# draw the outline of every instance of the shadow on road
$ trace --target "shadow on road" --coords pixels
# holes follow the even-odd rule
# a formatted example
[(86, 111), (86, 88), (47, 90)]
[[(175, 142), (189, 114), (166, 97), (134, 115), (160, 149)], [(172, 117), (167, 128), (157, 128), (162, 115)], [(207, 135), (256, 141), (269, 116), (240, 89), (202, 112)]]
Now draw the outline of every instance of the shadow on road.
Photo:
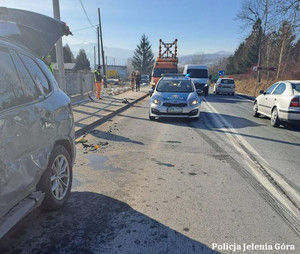
[[(227, 120), (227, 121), (233, 128), (237, 129), (249, 127), (255, 127), (264, 126), (264, 125), (256, 123), (256, 122), (248, 120), (247, 118), (238, 117), (230, 115), (224, 114), (218, 114), (210, 112), (206, 112), (204, 111), (200, 113), (200, 118), (197, 120), (188, 119), (176, 118), (162, 118), (157, 120), (155, 120), (160, 122), (160, 123), (176, 125), (185, 126), (189, 123), (197, 123), (197, 128), (214, 130), (219, 128), (223, 128), (225, 126), (219, 126), (215, 124), (213, 124), (214, 127), (206, 125), (205, 123), (207, 122), (214, 123), (216, 118), (220, 119), (220, 117), (221, 117)], [(199, 126), (198, 124), (199, 122), (200, 124)]]
[(210, 94), (208, 98), (208, 99), (210, 103), (220, 103), (222, 104), (227, 103), (234, 104), (239, 103), (237, 104), (245, 103), (249, 103), (249, 101), (245, 100), (246, 99), (241, 97), (229, 95), (223, 94), (220, 95)]
[(112, 133), (111, 130), (107, 132), (98, 130), (93, 130), (89, 132), (89, 134), (94, 136), (98, 138), (101, 138), (107, 141), (125, 142), (131, 143), (139, 145), (144, 145), (144, 143), (139, 141), (133, 140), (129, 138), (115, 134)]
[(104, 195), (88, 192), (72, 192), (68, 203), (59, 211), (46, 213), (39, 210), (35, 211), (26, 218), (4, 238), (0, 242), (0, 253), (152, 253), (218, 253), (201, 243), (191, 239), (184, 235), (137, 211), (133, 209), (125, 203)]

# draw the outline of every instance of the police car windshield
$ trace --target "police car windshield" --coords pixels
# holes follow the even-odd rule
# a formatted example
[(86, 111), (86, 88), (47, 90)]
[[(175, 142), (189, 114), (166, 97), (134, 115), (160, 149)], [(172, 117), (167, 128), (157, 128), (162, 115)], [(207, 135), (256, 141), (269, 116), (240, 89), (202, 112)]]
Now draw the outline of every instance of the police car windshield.
[(190, 93), (194, 91), (194, 90), (193, 86), (190, 80), (161, 80), (157, 85), (157, 91), (160, 92), (168, 92), (185, 93)]

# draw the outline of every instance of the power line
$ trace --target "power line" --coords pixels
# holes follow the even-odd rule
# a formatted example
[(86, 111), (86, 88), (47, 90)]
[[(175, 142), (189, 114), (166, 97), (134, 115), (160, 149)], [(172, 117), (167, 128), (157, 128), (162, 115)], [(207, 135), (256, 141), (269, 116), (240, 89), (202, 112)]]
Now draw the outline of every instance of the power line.
[(87, 13), (82, 2), (82, 0), (79, 0), (83, 10), (85, 14), (87, 19), (91, 26), (93, 26), (95, 29), (95, 25), (93, 25), (87, 14)]
[(72, 33), (80, 31), (89, 29), (94, 28), (95, 30), (95, 26), (91, 26), (87, 27), (74, 30), (72, 30)]

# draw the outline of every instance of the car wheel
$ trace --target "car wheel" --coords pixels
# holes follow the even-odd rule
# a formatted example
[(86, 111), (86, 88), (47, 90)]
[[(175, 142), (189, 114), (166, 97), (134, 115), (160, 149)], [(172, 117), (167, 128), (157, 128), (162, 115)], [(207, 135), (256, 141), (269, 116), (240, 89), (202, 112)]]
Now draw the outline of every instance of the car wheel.
[(271, 115), (271, 125), (274, 127), (279, 127), (280, 123), (280, 121), (278, 117), (278, 115), (277, 108), (275, 107), (272, 112)]
[(216, 89), (216, 93), (215, 91), (216, 95), (219, 95), (219, 93)]
[(252, 116), (253, 115), (254, 117), (258, 117), (261, 115), (257, 112), (258, 110), (257, 102), (255, 102), (253, 106)]
[(41, 206), (42, 210), (55, 210), (63, 206), (67, 200), (69, 196), (72, 184), (72, 167), (71, 158), (69, 154), (65, 148), (60, 145), (54, 146), (54, 148), (50, 156), (48, 165), (39, 182), (37, 189), (45, 193), (45, 196)]

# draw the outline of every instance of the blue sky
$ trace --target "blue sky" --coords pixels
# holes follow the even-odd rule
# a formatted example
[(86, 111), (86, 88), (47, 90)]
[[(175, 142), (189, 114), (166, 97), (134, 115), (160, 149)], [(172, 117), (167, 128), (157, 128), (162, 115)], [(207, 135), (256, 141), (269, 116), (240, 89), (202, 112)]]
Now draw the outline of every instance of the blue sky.
[[(134, 50), (139, 42), (143, 33), (149, 38), (153, 51), (158, 52), (158, 42), (160, 38), (165, 42), (173, 42), (176, 37), (178, 40), (178, 54), (182, 55), (200, 53), (214, 53), (220, 51), (226, 51), (233, 52), (245, 37), (240, 28), (240, 22), (235, 20), (236, 15), (241, 6), (242, 0), (96, 0), (81, 0), (82, 3), (92, 24), (97, 25), (98, 21), (98, 7), (100, 7), (104, 46), (109, 47), (128, 49)], [(74, 37), (63, 37), (63, 44), (68, 43), (72, 50), (72, 45), (77, 44), (97, 43), (96, 28), (92, 28), (81, 6), (80, 0), (60, 0), (60, 6), (61, 20), (65, 21), (73, 32)], [(41, 13), (49, 16), (53, 16), (53, 9), (52, 0), (0, 0), (0, 6), (23, 9)]]

